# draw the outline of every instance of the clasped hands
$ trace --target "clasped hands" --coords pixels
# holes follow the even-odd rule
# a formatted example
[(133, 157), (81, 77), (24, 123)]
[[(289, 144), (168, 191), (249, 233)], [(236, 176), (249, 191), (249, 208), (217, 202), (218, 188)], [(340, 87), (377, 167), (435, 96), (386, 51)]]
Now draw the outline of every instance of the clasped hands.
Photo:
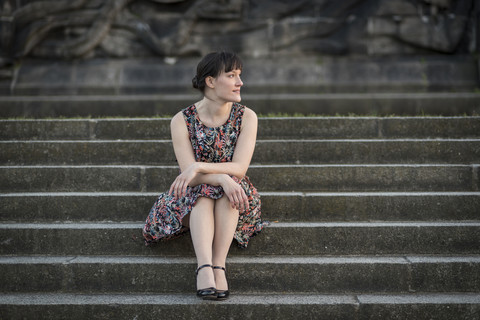
[[(225, 194), (228, 198), (232, 207), (242, 212), (249, 207), (248, 199), (243, 189), (232, 177), (227, 174), (215, 174), (216, 183), (213, 185), (220, 185), (223, 189)], [(197, 162), (192, 164), (177, 177), (172, 184), (169, 190), (169, 194), (175, 196), (177, 199), (185, 196), (189, 185), (199, 173), (199, 166)]]

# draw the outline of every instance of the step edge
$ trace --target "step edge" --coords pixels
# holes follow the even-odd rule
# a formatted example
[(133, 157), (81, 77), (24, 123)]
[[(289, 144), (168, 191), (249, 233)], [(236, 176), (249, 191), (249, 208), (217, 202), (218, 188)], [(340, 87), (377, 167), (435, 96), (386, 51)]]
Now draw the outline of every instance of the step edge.
[[(437, 222), (414, 221), (400, 222), (397, 221), (389, 222), (377, 222), (274, 222), (268, 227), (273, 228), (301, 228), (305, 229), (310, 228), (316, 229), (321, 228), (395, 228), (413, 228), (417, 229), (424, 228), (467, 227), (467, 228), (476, 227), (480, 227), (480, 221), (453, 221), (449, 222), (445, 221)], [(0, 230), (19, 229), (25, 230), (29, 229), (38, 230), (67, 230), (71, 229), (75, 230), (82, 229), (89, 230), (124, 229), (140, 229), (144, 227), (144, 222), (121, 222), (110, 221), (106, 222), (86, 222), (44, 223), (19, 223), (15, 222), (9, 223), (0, 223)]]
[[(272, 143), (354, 143), (377, 143), (392, 142), (392, 143), (405, 142), (480, 142), (480, 138), (440, 138), (377, 138), (367, 139), (363, 138), (357, 139), (259, 139), (255, 141), (260, 144), (265, 143), (271, 144)], [(28, 139), (16, 140), (0, 140), (0, 144), (50, 144), (74, 144), (78, 143), (91, 144), (101, 144), (140, 143), (171, 143), (171, 139), (89, 139), (41, 140), (26, 140)]]
[[(449, 98), (453, 99), (466, 98), (480, 99), (480, 94), (472, 92), (398, 92), (380, 92), (376, 93), (371, 92), (367, 93), (245, 93), (241, 95), (244, 101), (251, 99), (286, 100), (323, 99), (327, 100), (338, 99), (347, 100), (370, 99), (391, 99), (402, 100), (415, 98), (416, 99), (423, 99), (440, 98), (445, 99)], [(158, 99), (175, 101), (184, 100), (195, 100), (199, 98), (197, 94), (182, 93), (180, 94), (115, 94), (93, 95), (41, 95), (31, 96), (27, 95), (13, 96), (2, 96), (2, 101), (7, 102), (30, 101), (34, 102), (41, 101), (55, 101), (59, 102), (66, 101), (123, 101), (127, 100), (131, 101), (152, 100)]]
[[(267, 256), (263, 257), (253, 256), (249, 257), (239, 256), (233, 256), (228, 259), (227, 265), (240, 264), (266, 264), (287, 265), (310, 264), (318, 265), (365, 264), (388, 264), (403, 265), (426, 264), (453, 264), (457, 263), (480, 264), (480, 255), (476, 254), (468, 255), (441, 255), (407, 255), (397, 256), (393, 255), (383, 256), (315, 256)], [(133, 265), (140, 264), (191, 264), (193, 267), (196, 263), (195, 257), (163, 257), (141, 256), (88, 256), (84, 255), (70, 256), (22, 255), (24, 256), (0, 256), (0, 265), (31, 265), (60, 264), (64, 265), (73, 264), (129, 264)]]
[[(267, 191), (263, 192), (259, 192), (261, 196), (272, 197), (284, 197), (288, 196), (295, 197), (374, 197), (423, 197), (427, 196), (436, 197), (440, 196), (443, 197), (480, 196), (480, 191), (467, 191), (463, 192), (453, 191), (423, 192), (294, 192), (296, 191), (288, 192), (275, 191), (271, 192)], [(135, 197), (154, 196), (158, 196), (162, 193), (156, 192), (13, 192), (11, 193), (0, 193), (0, 198), (19, 197), (121, 197), (130, 196)]]
[[(353, 305), (376, 304), (402, 305), (407, 304), (428, 304), (432, 305), (441, 304), (480, 304), (480, 294), (474, 293), (458, 293), (426, 293), (404, 294), (358, 294), (354, 295), (344, 294), (316, 294), (306, 293), (286, 294), (270, 293), (236, 294), (221, 304), (258, 304), (262, 305), (277, 304), (294, 305), (305, 304), (321, 304), (328, 305), (349, 304)], [(130, 293), (102, 294), (45, 293), (0, 293), (0, 305), (112, 305), (150, 305), (179, 304), (183, 305), (198, 304), (203, 302), (191, 294), (134, 294)]]
[[(480, 163), (463, 164), (459, 163), (457, 164), (253, 164), (249, 166), (249, 169), (260, 169), (269, 168), (273, 169), (294, 168), (373, 168), (471, 168), (480, 166)], [(114, 164), (110, 165), (0, 165), (0, 170), (11, 169), (90, 169), (88, 168), (97, 169), (178, 169), (178, 165), (119, 165)]]

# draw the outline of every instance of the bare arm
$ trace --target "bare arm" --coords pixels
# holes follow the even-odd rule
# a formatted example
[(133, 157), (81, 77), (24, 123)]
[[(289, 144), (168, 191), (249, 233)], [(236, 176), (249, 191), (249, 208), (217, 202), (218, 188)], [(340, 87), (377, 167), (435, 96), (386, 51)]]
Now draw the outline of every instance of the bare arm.
[(196, 164), (197, 168), (196, 169), (197, 173), (216, 174), (229, 174), (241, 179), (245, 176), (251, 161), (254, 151), (256, 141), (257, 129), (257, 116), (252, 110), (245, 108), (244, 117), (242, 121), (241, 133), (238, 138), (232, 161), (223, 163), (213, 163), (199, 162)]
[[(248, 168), (254, 151), (257, 131), (257, 118), (254, 112), (246, 107), (242, 123), (241, 134), (239, 135), (232, 162), (220, 163), (215, 163), (195, 162), (193, 150), (189, 139), (188, 132), (182, 113), (175, 115), (171, 122), (171, 128), (172, 140), (176, 157), (182, 173), (177, 178), (171, 186), (169, 193), (181, 196), (185, 195), (187, 186), (194, 186), (203, 183), (214, 185), (221, 185), (226, 193), (234, 193), (238, 192), (232, 184), (233, 180), (227, 175), (232, 175), (239, 178), (243, 178)], [(242, 189), (241, 202), (246, 205), (245, 201), (246, 197)], [(231, 198), (229, 194), (230, 201), (235, 200), (235, 194)]]
[(195, 174), (199, 173), (210, 174), (229, 174), (235, 176), (240, 179), (244, 177), (248, 169), (254, 150), (256, 141), (257, 127), (258, 120), (256, 115), (251, 109), (245, 108), (245, 111), (242, 123), (241, 133), (238, 138), (233, 158), (231, 162), (217, 163), (195, 162), (193, 151), (188, 135), (188, 131), (185, 122), (181, 113), (177, 114), (172, 120), (171, 125), (171, 130), (172, 138), (175, 154), (181, 170), (183, 172), (190, 168), (191, 165), (195, 166), (190, 170), (194, 170)]

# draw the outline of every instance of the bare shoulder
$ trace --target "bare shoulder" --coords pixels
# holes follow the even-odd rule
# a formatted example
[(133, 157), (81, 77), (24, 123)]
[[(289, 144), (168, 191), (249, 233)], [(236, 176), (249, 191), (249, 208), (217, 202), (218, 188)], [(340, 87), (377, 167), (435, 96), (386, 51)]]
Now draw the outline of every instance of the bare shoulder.
[(252, 123), (256, 123), (257, 121), (257, 116), (255, 112), (251, 109), (247, 107), (245, 107), (244, 112), (244, 116), (243, 121), (251, 122)]
[(173, 116), (170, 123), (171, 127), (177, 127), (184, 123), (184, 117), (182, 111), (179, 112)]
[(188, 131), (187, 127), (182, 111), (181, 111), (174, 115), (170, 123), (170, 127), (172, 138), (175, 136), (178, 137), (184, 136), (188, 136)]
[(247, 107), (245, 107), (244, 113), (242, 121), (241, 128), (242, 132), (245, 129), (250, 132), (255, 132), (257, 131), (258, 121), (256, 113), (254, 111)]

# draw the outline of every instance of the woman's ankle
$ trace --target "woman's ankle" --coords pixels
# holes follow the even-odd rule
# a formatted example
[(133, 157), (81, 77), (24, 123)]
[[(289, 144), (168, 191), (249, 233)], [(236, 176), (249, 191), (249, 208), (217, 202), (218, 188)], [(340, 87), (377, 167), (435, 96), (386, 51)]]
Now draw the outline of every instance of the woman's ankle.
[(224, 270), (219, 268), (214, 268), (215, 282), (217, 291), (218, 290), (228, 290), (228, 283), (226, 278), (226, 274)]
[(205, 267), (198, 270), (197, 271), (197, 276), (196, 278), (197, 290), (213, 287), (215, 287), (215, 276), (214, 276), (212, 267)]

